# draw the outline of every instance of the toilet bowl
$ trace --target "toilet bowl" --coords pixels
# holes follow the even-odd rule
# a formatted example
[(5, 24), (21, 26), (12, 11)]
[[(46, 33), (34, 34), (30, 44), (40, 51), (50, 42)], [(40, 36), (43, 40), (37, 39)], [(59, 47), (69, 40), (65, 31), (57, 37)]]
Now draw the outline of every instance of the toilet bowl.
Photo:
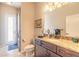
[(28, 45), (27, 44), (25, 48), (24, 49), (25, 53), (27, 57), (33, 57), (34, 55), (34, 45), (32, 44)]

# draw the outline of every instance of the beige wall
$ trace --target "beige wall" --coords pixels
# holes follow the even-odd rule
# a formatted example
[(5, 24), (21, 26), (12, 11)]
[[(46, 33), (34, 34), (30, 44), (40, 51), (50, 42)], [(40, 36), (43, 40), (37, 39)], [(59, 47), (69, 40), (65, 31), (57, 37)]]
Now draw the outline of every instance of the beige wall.
[(24, 40), (25, 40), (25, 42), (21, 41), (22, 46), (20, 47), (24, 48), (23, 47), (31, 42), (34, 36), (34, 22), (35, 16), (34, 18), (35, 12), (35, 8), (34, 3), (22, 3), (21, 10), (21, 39)]
[(45, 3), (41, 3), (41, 1), (39, 4), (39, 2), (35, 4), (35, 20), (37, 20), (41, 18), (42, 20), (42, 28), (36, 28), (35, 31), (36, 36), (41, 35), (42, 35), (42, 31), (44, 28), (44, 21), (45, 17), (44, 19), (45, 14), (44, 13), (45, 7)]
[[(53, 33), (55, 28), (60, 28), (60, 29), (63, 29), (63, 31), (62, 31), (62, 35), (65, 35), (65, 31), (66, 31), (66, 16), (68, 16), (68, 15), (77, 14), (79, 13), (79, 3), (72, 3), (62, 7), (62, 8), (58, 8), (56, 10), (52, 11), (52, 12), (46, 11), (46, 12), (44, 10), (45, 9), (45, 3), (39, 3), (37, 5), (38, 8), (37, 8), (37, 11), (38, 11), (37, 15), (39, 19), (39, 15), (40, 15), (40, 17), (42, 17), (44, 22), (45, 21), (45, 23), (44, 23), (44, 30), (46, 32), (47, 29), (50, 29), (50, 30)], [(39, 31), (36, 32), (39, 33)], [(44, 5), (43, 5), (44, 4)], [(41, 10), (41, 11), (40, 10)], [(40, 11), (40, 12), (39, 11)]]

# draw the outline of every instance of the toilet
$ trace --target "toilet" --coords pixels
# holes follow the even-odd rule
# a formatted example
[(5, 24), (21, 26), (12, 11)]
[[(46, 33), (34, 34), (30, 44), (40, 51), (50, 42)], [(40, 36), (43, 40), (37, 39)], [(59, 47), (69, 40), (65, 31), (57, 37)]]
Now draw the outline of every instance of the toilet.
[(32, 44), (28, 45), (26, 45), (25, 49), (24, 47), (24, 51), (27, 57), (33, 57), (34, 55), (34, 45)]

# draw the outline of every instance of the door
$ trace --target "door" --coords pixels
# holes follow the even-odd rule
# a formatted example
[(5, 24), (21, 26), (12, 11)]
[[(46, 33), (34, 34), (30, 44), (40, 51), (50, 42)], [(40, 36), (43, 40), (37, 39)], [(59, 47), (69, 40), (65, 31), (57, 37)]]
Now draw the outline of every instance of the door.
[(18, 28), (17, 15), (8, 15), (7, 20), (7, 22), (8, 26), (7, 24), (8, 29), (7, 27), (8, 31), (7, 29), (8, 37), (8, 41), (7, 39), (8, 45), (8, 50), (12, 50), (18, 48)]

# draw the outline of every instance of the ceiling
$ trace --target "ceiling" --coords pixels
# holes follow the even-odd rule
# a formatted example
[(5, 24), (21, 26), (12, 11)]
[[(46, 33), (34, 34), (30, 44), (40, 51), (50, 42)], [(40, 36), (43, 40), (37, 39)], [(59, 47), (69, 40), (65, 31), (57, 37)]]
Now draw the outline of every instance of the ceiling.
[(4, 4), (7, 4), (13, 6), (17, 8), (20, 8), (22, 3), (20, 2), (4, 2)]

